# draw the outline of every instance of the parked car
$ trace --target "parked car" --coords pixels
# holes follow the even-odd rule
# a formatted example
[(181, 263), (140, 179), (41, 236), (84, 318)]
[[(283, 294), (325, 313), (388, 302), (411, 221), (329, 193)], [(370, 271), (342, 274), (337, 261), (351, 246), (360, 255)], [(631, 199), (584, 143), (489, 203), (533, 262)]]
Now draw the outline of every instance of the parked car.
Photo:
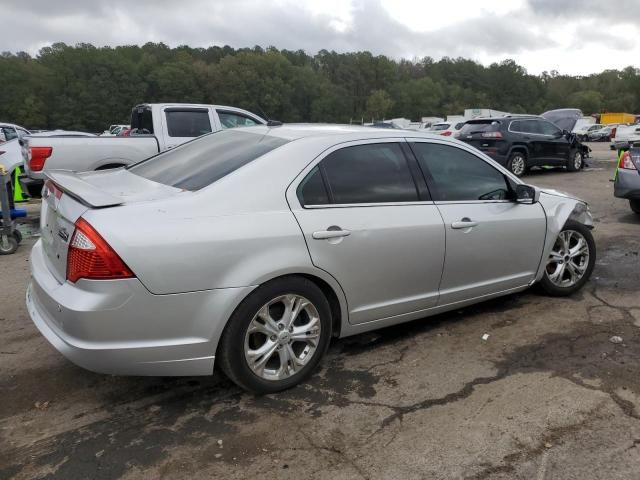
[(427, 131), (430, 133), (446, 136), (451, 136), (456, 137), (459, 135), (459, 131), (461, 130), (465, 123), (465, 121), (459, 121), (455, 122), (445, 122), (437, 123), (431, 126)]
[(516, 176), (523, 176), (529, 168), (536, 166), (564, 166), (570, 171), (576, 171), (582, 168), (584, 160), (588, 154), (588, 148), (580, 143), (574, 135), (562, 130), (552, 123), (540, 117), (532, 116), (507, 116), (499, 118), (478, 119), (467, 122), (461, 130), (458, 138), (463, 141), (477, 148), (508, 169)]
[(612, 139), (611, 144), (611, 149), (619, 151), (629, 149), (631, 145), (637, 142), (640, 143), (640, 124), (633, 124), (635, 125), (623, 126), (618, 126), (615, 138)]
[(55, 348), (79, 366), (102, 373), (141, 375), (211, 375), (215, 361), (232, 380), (245, 389), (263, 393), (289, 388), (312, 374), (333, 337), (343, 337), (428, 316), (525, 289), (537, 283), (550, 295), (570, 295), (584, 286), (594, 266), (596, 249), (591, 232), (592, 220), (587, 203), (568, 195), (523, 184), (517, 177), (474, 148), (456, 140), (418, 132), (346, 126), (287, 125), (278, 127), (259, 126), (213, 133), (123, 169), (98, 172), (48, 172), (41, 215), (42, 238), (34, 245), (30, 262), (32, 278), (26, 294), (27, 309), (36, 326)]
[(589, 137), (590, 133), (598, 131), (605, 127), (604, 125), (600, 124), (590, 124), (577, 131), (573, 131), (578, 137), (580, 141), (589, 141)]
[(101, 134), (104, 136), (113, 136), (117, 135), (120, 130), (124, 128), (128, 128), (127, 129), (131, 128), (130, 125), (119, 125), (115, 124), (110, 126), (108, 130), (106, 130)]
[(588, 131), (587, 136), (589, 141), (610, 141), (611, 139), (613, 126), (605, 125), (598, 129)]
[(616, 172), (614, 183), (614, 195), (619, 198), (628, 199), (631, 210), (637, 214), (640, 214), (640, 143), (632, 145), (630, 149), (621, 154)]
[(264, 119), (250, 112), (233, 107), (191, 104), (142, 104), (132, 108), (131, 127), (136, 130), (136, 135), (124, 137), (116, 136), (96, 136), (92, 138), (76, 138), (57, 136), (46, 138), (28, 137), (23, 140), (26, 174), (22, 182), (27, 189), (34, 183), (41, 186), (47, 171), (51, 169), (62, 169), (76, 171), (85, 171), (116, 168), (132, 164), (163, 151), (177, 146), (198, 136), (222, 129), (267, 123)]

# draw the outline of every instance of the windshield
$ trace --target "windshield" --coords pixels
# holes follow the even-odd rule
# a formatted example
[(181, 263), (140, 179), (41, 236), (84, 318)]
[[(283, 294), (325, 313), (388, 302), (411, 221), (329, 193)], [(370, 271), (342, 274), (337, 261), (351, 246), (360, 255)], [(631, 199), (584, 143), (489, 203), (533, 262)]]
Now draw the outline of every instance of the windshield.
[(209, 185), (265, 154), (289, 142), (282, 138), (244, 131), (232, 130), (225, 130), (219, 132), (203, 136), (129, 167), (130, 172), (145, 178), (160, 183), (182, 189), (196, 191)]
[(460, 136), (477, 134), (480, 133), (492, 132), (496, 132), (500, 130), (500, 122), (493, 120), (485, 120), (483, 121), (472, 121), (465, 124), (462, 128), (460, 132)]

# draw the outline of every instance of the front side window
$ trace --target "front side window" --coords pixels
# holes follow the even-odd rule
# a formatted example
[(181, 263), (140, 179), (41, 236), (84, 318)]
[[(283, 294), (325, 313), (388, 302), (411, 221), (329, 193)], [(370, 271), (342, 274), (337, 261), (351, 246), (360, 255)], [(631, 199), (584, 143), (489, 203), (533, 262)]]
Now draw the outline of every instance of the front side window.
[(504, 175), (482, 159), (460, 148), (444, 145), (428, 143), (414, 143), (413, 147), (421, 168), (432, 177), (431, 195), (437, 201), (474, 201), (505, 200), (512, 199), (511, 190)]
[(260, 124), (253, 119), (247, 116), (234, 112), (218, 111), (218, 115), (223, 129), (240, 127), (253, 126)]
[(343, 148), (332, 153), (319, 163), (319, 167), (323, 170), (331, 203), (338, 204), (360, 204), (375, 203), (408, 202), (419, 200), (417, 189), (403, 152), (399, 144), (393, 143), (361, 145)]
[(207, 109), (166, 109), (165, 112), (169, 137), (197, 137), (211, 132), (212, 130), (209, 117), (209, 113)]
[(561, 130), (556, 126), (549, 122), (543, 121), (539, 121), (539, 127), (541, 131), (542, 134), (550, 136), (558, 136), (561, 132)]

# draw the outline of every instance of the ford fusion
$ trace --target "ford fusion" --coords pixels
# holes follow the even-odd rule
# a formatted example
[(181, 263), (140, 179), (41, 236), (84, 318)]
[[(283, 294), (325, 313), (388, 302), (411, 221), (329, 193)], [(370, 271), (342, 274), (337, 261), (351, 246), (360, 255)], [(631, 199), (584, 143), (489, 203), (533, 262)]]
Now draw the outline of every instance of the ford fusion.
[(475, 148), (453, 139), (416, 132), (344, 126), (287, 125), (250, 127), (207, 135), (127, 168), (85, 173), (50, 171), (44, 190), (41, 217), (42, 236), (31, 252), (31, 280), (25, 299), (34, 323), (53, 346), (74, 363), (97, 372), (128, 375), (211, 375), (216, 363), (226, 375), (243, 388), (260, 393), (280, 391), (301, 382), (317, 367), (332, 337), (342, 337), (421, 318), (526, 289), (537, 283), (551, 296), (572, 295), (588, 281), (596, 256), (590, 210), (584, 202), (567, 194), (530, 187)]

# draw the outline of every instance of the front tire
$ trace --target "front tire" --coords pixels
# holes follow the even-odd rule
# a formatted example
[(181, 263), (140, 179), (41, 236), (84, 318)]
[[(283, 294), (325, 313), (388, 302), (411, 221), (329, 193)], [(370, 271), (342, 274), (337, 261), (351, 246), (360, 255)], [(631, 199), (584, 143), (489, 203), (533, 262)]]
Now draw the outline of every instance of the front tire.
[(583, 164), (583, 158), (582, 154), (579, 150), (575, 150), (571, 152), (570, 157), (567, 163), (567, 171), (578, 171), (582, 168)]
[(592, 233), (586, 226), (573, 220), (568, 220), (560, 232), (549, 255), (545, 269), (540, 285), (547, 294), (553, 296), (566, 296), (571, 295), (581, 289), (588, 280), (594, 268), (596, 259), (596, 248)]
[(241, 303), (231, 317), (222, 336), (217, 356), (222, 371), (235, 383), (243, 389), (260, 394), (274, 393), (293, 387), (307, 378), (317, 366), (329, 345), (332, 334), (332, 320), (330, 306), (324, 294), (316, 284), (303, 277), (291, 276), (274, 280), (257, 288)]
[(630, 199), (629, 201), (630, 207), (633, 212), (637, 214), (640, 214), (640, 200), (638, 199)]
[(518, 177), (522, 177), (527, 170), (527, 162), (526, 155), (520, 151), (516, 151), (511, 154), (508, 161), (507, 166), (508, 170)]

